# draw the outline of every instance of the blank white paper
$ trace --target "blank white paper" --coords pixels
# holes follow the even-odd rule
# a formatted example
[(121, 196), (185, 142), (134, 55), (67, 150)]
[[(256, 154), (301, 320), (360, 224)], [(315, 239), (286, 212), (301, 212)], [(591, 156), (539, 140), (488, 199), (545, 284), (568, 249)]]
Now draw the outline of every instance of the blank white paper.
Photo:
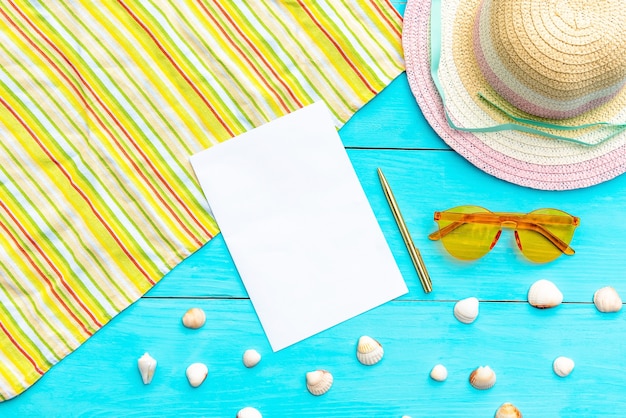
[(318, 102), (191, 156), (192, 165), (238, 271), (273, 350), (277, 351), (404, 294), (408, 290), (340, 139), (326, 105)]

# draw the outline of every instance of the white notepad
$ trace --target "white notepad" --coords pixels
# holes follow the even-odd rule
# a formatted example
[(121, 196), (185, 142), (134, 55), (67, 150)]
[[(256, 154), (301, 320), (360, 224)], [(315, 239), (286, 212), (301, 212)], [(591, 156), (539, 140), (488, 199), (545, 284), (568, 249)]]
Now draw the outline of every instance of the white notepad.
[(199, 153), (191, 157), (192, 165), (231, 255), (273, 350), (279, 350), (406, 293), (407, 288), (340, 139), (326, 105), (318, 102)]

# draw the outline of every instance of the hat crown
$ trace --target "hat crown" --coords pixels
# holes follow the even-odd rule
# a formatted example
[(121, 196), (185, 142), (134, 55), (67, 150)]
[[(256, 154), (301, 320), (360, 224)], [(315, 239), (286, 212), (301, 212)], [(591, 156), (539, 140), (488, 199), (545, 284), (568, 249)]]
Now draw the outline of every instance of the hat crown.
[(474, 51), (483, 74), (495, 91), (521, 110), (536, 116), (554, 119), (562, 119), (576, 116), (600, 105), (614, 97), (622, 88), (626, 80), (626, 9), (623, 0), (483, 0), (475, 18)]

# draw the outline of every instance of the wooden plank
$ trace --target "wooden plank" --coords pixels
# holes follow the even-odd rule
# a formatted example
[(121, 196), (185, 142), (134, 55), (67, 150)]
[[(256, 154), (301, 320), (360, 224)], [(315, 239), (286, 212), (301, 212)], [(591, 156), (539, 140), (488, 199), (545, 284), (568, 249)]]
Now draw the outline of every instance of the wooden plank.
[[(0, 405), (0, 416), (192, 416), (233, 417), (238, 409), (250, 405), (257, 407), (267, 417), (399, 417), (405, 414), (413, 416), (491, 417), (497, 406), (506, 401), (516, 403), (527, 417), (618, 416), (626, 388), (623, 371), (626, 366), (621, 339), (610, 336), (624, 335), (626, 327), (622, 312), (615, 315), (599, 314), (591, 304), (565, 304), (551, 310), (538, 310), (524, 303), (481, 303), (479, 318), (471, 325), (460, 324), (452, 315), (453, 303), (400, 301), (387, 304), (277, 353), (271, 353), (249, 300), (164, 299), (143, 299), (98, 333), (65, 360), (63, 367), (54, 368), (20, 397)], [(357, 338), (364, 334), (378, 338), (385, 348), (385, 358), (378, 364), (369, 368), (358, 363), (354, 354)], [(306, 372), (318, 368), (329, 369), (336, 381), (326, 396), (314, 397), (305, 390), (304, 376)], [(468, 384), (469, 373), (479, 365), (488, 365), (496, 371), (497, 383), (491, 390), (479, 391)], [(201, 306), (207, 313), (207, 325), (198, 331), (185, 329), (180, 323), (181, 314), (190, 306)], [(159, 361), (153, 384), (143, 386), (135, 362), (146, 350)], [(209, 378), (196, 390), (188, 385), (184, 373), (187, 365), (198, 360), (209, 365)], [(552, 371), (551, 361), (561, 355), (572, 357), (576, 363), (575, 371), (567, 378), (559, 378)], [(255, 368), (247, 369), (242, 365), (241, 354), (247, 348), (256, 348), (264, 357)], [(441, 384), (428, 378), (430, 368), (441, 362), (448, 368), (449, 379)]]
[[(543, 278), (554, 281), (563, 291), (566, 301), (589, 302), (596, 289), (610, 284), (626, 296), (626, 284), (623, 279), (626, 263), (621, 250), (626, 232), (626, 224), (618, 221), (616, 214), (623, 214), (626, 206), (626, 177), (621, 177), (593, 188), (562, 192), (544, 192), (521, 187), (495, 179), (468, 163), (454, 152), (436, 151), (348, 150), (352, 162), (410, 290), (405, 298), (428, 300), (455, 300), (474, 295), (484, 300), (524, 300), (530, 283)], [(428, 240), (427, 235), (437, 228), (432, 218), (433, 212), (462, 204), (475, 204), (496, 211), (530, 211), (543, 207), (555, 207), (581, 217), (581, 224), (575, 233), (572, 245), (576, 252), (573, 257), (562, 256), (551, 263), (537, 264), (527, 261), (520, 253), (514, 241), (512, 231), (506, 230), (493, 250), (482, 259), (472, 262), (461, 262), (449, 256), (440, 243)], [(181, 296), (248, 297), (220, 235), (180, 265), (150, 292), (149, 296)], [(434, 291), (426, 296), (422, 291), (415, 272), (380, 187), (376, 173), (377, 166), (383, 169), (393, 189), (416, 244), (422, 253), (433, 280)]]

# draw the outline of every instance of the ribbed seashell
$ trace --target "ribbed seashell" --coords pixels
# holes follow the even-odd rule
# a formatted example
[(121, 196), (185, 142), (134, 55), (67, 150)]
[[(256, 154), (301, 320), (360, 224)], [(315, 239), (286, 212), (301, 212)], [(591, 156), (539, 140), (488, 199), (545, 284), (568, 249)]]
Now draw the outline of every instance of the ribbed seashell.
[(528, 292), (528, 302), (534, 307), (542, 309), (551, 308), (559, 305), (563, 300), (563, 295), (554, 283), (548, 280), (542, 279), (532, 284)]
[(183, 325), (188, 328), (195, 329), (202, 327), (205, 324), (206, 318), (205, 312), (200, 308), (195, 307), (186, 311), (182, 318)]
[(144, 384), (150, 384), (153, 378), (156, 369), (157, 361), (146, 352), (138, 360), (138, 366), (141, 376), (142, 380)]
[(510, 403), (503, 403), (497, 410), (495, 414), (495, 418), (522, 418), (522, 414), (520, 410), (514, 405)]
[(441, 364), (437, 364), (431, 369), (430, 376), (433, 380), (440, 382), (446, 381), (448, 373), (446, 367)]
[(479, 311), (479, 302), (477, 298), (473, 297), (468, 297), (470, 298), (463, 299), (459, 301), (455, 304), (453, 312), (455, 317), (461, 322), (467, 324), (471, 323), (477, 318)]
[(620, 311), (622, 308), (622, 299), (614, 288), (609, 286), (607, 286), (597, 290), (594, 294), (593, 301), (598, 311), (605, 313), (616, 312)]
[(383, 358), (384, 352), (382, 345), (374, 339), (368, 336), (361, 336), (358, 341), (357, 346), (356, 355), (358, 360), (363, 364), (369, 366), (373, 365), (377, 363)]
[(484, 390), (489, 389), (495, 385), (496, 379), (496, 375), (494, 371), (488, 366), (481, 366), (471, 372), (469, 379), (470, 384), (475, 388), (480, 390)]
[(324, 370), (314, 370), (316, 371), (306, 372), (306, 385), (309, 392), (314, 395), (317, 396), (325, 394), (331, 387), (333, 383), (333, 378), (332, 374), (328, 371)]
[(193, 363), (187, 367), (186, 372), (186, 376), (189, 382), (192, 387), (197, 387), (201, 385), (207, 377), (208, 373), (208, 368), (205, 364), (201, 363)]
[(236, 418), (262, 418), (262, 414), (255, 408), (251, 407), (245, 407), (238, 411)]
[(557, 375), (561, 377), (565, 377), (569, 375), (573, 370), (575, 366), (574, 361), (570, 358), (563, 356), (558, 356), (553, 362), (553, 370)]
[(256, 351), (257, 350), (251, 349), (249, 349), (244, 352), (242, 359), (244, 366), (248, 368), (251, 368), (255, 366), (260, 362), (261, 358), (261, 354)]

